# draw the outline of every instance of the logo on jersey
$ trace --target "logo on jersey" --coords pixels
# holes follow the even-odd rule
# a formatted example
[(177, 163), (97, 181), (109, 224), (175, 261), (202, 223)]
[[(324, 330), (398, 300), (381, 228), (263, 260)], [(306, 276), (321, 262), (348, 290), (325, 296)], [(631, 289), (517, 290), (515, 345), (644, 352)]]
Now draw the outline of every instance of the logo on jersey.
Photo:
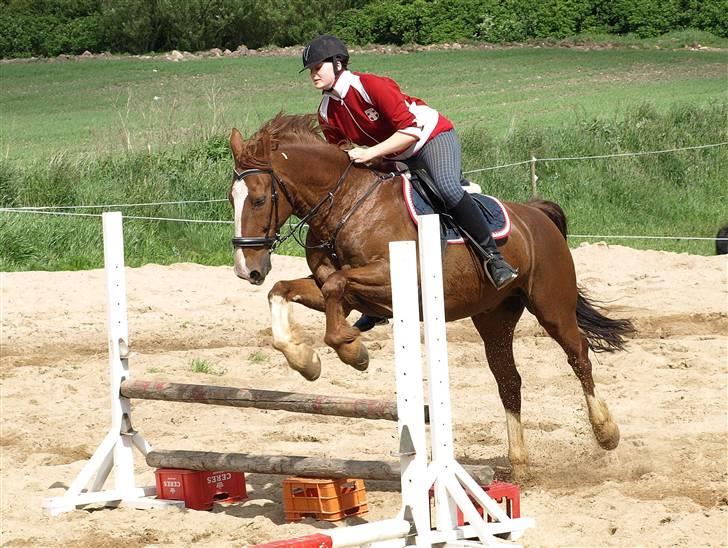
[(370, 108), (365, 111), (365, 113), (367, 116), (371, 121), (375, 121), (379, 119), (380, 115), (374, 108)]

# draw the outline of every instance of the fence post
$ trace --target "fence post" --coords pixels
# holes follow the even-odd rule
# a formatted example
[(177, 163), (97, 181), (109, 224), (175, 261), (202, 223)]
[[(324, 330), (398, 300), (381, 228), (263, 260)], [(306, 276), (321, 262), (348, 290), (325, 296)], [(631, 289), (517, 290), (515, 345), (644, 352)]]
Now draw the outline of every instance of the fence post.
[(532, 194), (532, 198), (536, 198), (538, 196), (537, 185), (538, 177), (536, 174), (536, 163), (537, 159), (532, 153), (530, 165), (531, 178)]

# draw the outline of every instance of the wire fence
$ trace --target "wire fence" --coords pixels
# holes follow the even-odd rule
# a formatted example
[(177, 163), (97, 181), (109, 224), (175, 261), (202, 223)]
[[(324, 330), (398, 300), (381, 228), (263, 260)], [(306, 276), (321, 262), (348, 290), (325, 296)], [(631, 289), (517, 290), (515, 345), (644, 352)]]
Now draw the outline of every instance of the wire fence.
[[(197, 204), (223, 202), (229, 201), (225, 199), (207, 199), (205, 200), (187, 200), (118, 204), (72, 205), (60, 206), (36, 206), (0, 207), (0, 213), (19, 213), (81, 217), (101, 217), (101, 213), (78, 213), (59, 210), (99, 209), (106, 210), (114, 208), (119, 209), (135, 207)], [(601, 155), (542, 158), (533, 157), (529, 160), (463, 171), (464, 175), (530, 164), (532, 168), (532, 180), (534, 195), (536, 188), (535, 162), (575, 161), (642, 156), (712, 148), (728, 145), (728, 141), (717, 143), (652, 151), (629, 152)], [(696, 241), (728, 241), (728, 238), (678, 235), (613, 235), (571, 234), (568, 238), (577, 239), (629, 240), (673, 240)], [(182, 218), (125, 215), (124, 219), (207, 224), (233, 224), (232, 220), (210, 220)]]
[(728, 141), (724, 142), (710, 144), (653, 151), (632, 152), (601, 155), (570, 157), (563, 157), (541, 158), (532, 157), (532, 159), (518, 162), (466, 171), (463, 172), (464, 175), (522, 165), (531, 164), (535, 162), (573, 161), (582, 160), (604, 159), (622, 157), (631, 157), (647, 155), (661, 154), (682, 151), (704, 149), (718, 147), (728, 145)]

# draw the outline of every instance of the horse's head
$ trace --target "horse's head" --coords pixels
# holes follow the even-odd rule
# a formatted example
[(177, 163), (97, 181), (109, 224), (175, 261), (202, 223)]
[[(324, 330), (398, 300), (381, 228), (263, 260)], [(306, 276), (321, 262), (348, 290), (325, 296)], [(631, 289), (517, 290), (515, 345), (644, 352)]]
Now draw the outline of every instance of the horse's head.
[(291, 213), (291, 204), (281, 193), (280, 181), (274, 173), (270, 165), (271, 137), (266, 131), (246, 142), (239, 131), (234, 128), (230, 138), (230, 145), (235, 165), (229, 198), (234, 210), (234, 271), (237, 276), (256, 285), (262, 284), (271, 268), (270, 254), (275, 244), (279, 228)]

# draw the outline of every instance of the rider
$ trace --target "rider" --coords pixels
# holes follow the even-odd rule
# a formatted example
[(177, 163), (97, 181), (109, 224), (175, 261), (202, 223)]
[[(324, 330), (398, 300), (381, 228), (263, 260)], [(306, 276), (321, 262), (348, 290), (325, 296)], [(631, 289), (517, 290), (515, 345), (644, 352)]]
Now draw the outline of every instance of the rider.
[[(384, 76), (348, 71), (349, 54), (346, 47), (336, 36), (322, 35), (312, 40), (303, 50), (303, 70), (309, 69), (312, 84), (324, 94), (317, 113), (327, 142), (335, 144), (348, 140), (360, 145), (348, 151), (349, 158), (353, 161), (366, 164), (379, 157), (424, 165), (434, 181), (444, 200), (447, 211), (462, 228), (470, 234), (486, 253), (484, 268), (487, 275), (497, 289), (502, 289), (516, 278), (518, 272), (506, 262), (497, 248), (485, 219), (474, 199), (462, 187), (460, 144), (451, 122), (419, 99), (404, 94), (395, 81)], [(363, 315), (354, 325), (362, 331), (367, 331), (385, 319)]]

